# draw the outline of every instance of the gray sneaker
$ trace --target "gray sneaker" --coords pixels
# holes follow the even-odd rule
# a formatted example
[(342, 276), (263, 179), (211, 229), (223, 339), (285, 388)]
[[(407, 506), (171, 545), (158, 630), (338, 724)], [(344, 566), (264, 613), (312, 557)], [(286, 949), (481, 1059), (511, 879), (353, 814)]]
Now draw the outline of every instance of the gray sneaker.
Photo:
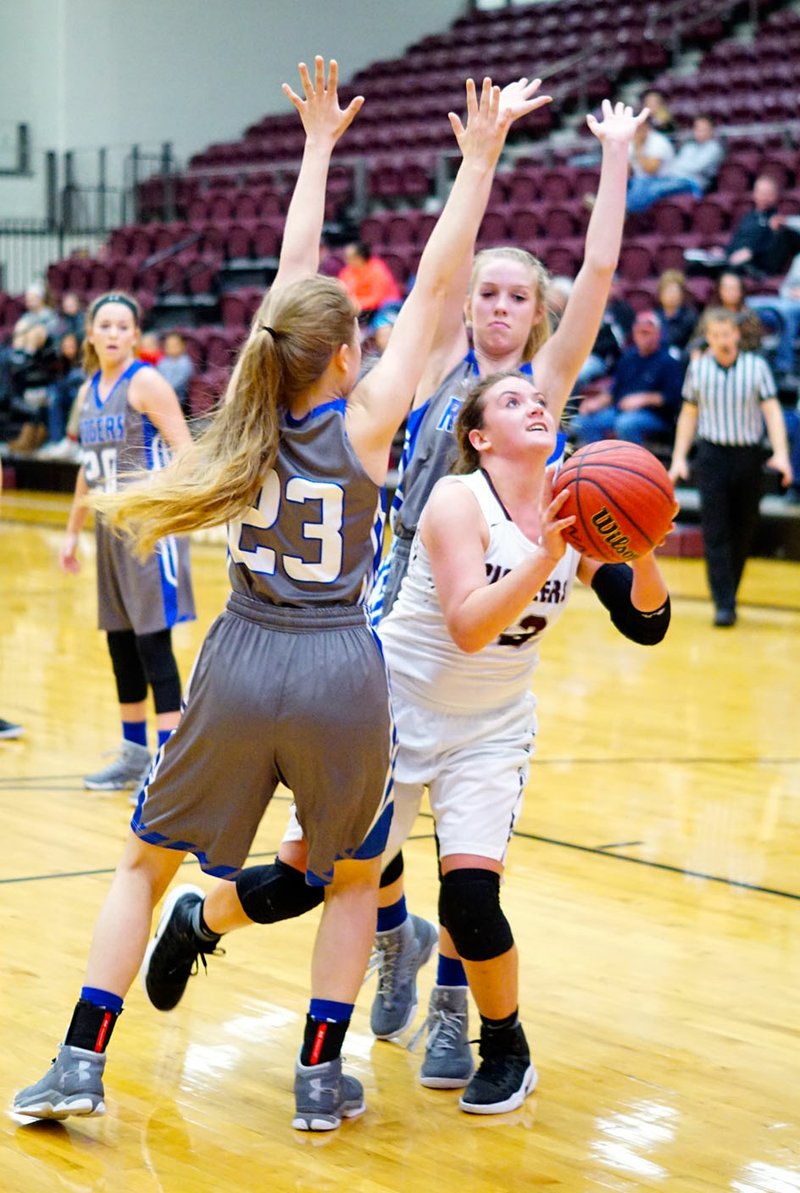
[(354, 1118), (363, 1114), (366, 1108), (362, 1086), (358, 1079), (342, 1074), (342, 1057), (324, 1063), (306, 1067), (298, 1060), (296, 1064), (294, 1089), (296, 1108), (292, 1124), (295, 1129), (311, 1131), (330, 1131), (339, 1127), (343, 1118)]
[(438, 939), (438, 930), (435, 924), (411, 914), (398, 928), (376, 933), (375, 942), (369, 972), (378, 971), (378, 989), (371, 1008), (371, 1030), (378, 1039), (390, 1039), (402, 1033), (412, 1022), (417, 1008), (416, 976), (420, 968), (429, 960)]
[(105, 1113), (104, 1091), (102, 1077), (106, 1060), (106, 1053), (97, 1053), (84, 1049), (62, 1044), (47, 1074), (39, 1081), (15, 1094), (11, 1110), (15, 1113), (33, 1118), (60, 1120), (72, 1115), (81, 1116), (99, 1116)]
[(420, 1072), (420, 1084), (429, 1088), (451, 1089), (467, 1086), (474, 1072), (475, 1065), (468, 1037), (468, 987), (451, 987), (435, 986), (431, 992), (427, 1018), (421, 1030), (429, 1030), (425, 1047), (425, 1056)]
[(84, 778), (84, 787), (95, 790), (119, 790), (140, 786), (149, 771), (152, 759), (147, 747), (123, 740), (115, 759), (103, 769)]

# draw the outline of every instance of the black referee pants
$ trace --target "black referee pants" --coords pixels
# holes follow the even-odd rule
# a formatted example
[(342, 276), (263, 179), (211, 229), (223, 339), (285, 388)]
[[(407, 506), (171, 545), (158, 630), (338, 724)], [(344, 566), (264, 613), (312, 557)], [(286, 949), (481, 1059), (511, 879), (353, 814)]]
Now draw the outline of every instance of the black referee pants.
[(732, 610), (736, 608), (736, 596), (746, 561), (752, 547), (759, 518), (759, 505), (763, 490), (763, 452), (760, 445), (744, 446), (719, 445), (699, 439), (695, 463), (695, 472), (701, 503), (701, 522), (708, 579), (712, 597), (717, 608)]

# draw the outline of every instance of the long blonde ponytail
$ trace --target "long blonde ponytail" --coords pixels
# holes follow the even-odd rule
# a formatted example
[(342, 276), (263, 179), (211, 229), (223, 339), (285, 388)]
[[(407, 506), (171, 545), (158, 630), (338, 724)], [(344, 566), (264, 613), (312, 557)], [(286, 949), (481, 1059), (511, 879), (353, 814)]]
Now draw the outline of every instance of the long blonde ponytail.
[(274, 463), (278, 447), (281, 409), (290, 406), (321, 377), (340, 345), (354, 341), (356, 309), (337, 280), (315, 276), (288, 285), (273, 297), (268, 294), (260, 306), (232, 374), (224, 397), (207, 429), (164, 470), (125, 486), (118, 493), (92, 496), (86, 502), (133, 539), (135, 552), (142, 557), (150, 553), (160, 537), (220, 524), (243, 514), (256, 500), (266, 472)]

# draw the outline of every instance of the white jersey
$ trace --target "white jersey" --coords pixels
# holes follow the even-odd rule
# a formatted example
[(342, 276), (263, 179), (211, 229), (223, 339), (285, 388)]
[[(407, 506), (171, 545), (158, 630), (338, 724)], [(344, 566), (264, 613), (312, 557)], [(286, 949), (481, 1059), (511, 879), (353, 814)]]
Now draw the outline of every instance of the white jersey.
[[(478, 653), (460, 651), (448, 632), (435, 587), (428, 553), (417, 531), (407, 574), (394, 607), (378, 626), (393, 686), (419, 704), (456, 713), (489, 711), (507, 706), (529, 690), (532, 674), (538, 662), (538, 643), (543, 633), (560, 616), (574, 583), (580, 556), (571, 546), (518, 620)], [(509, 517), (483, 470), (450, 477), (439, 484), (463, 483), (473, 492), (490, 532), (485, 556), (487, 576), (492, 584), (536, 552), (538, 546), (529, 540)]]

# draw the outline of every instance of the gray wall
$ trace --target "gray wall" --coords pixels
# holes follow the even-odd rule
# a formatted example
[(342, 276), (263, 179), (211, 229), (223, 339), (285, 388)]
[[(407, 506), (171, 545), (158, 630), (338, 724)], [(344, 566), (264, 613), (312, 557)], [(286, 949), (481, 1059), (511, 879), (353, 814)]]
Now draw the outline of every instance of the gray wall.
[(444, 29), (466, 9), (465, 0), (407, 0), (392, 4), (375, 0), (0, 0), (0, 119), (6, 128), (21, 121), (30, 125), (35, 178), (29, 180), (0, 177), (0, 218), (44, 215), (43, 152), (77, 149), (78, 181), (91, 181), (98, 146), (109, 146), (111, 170), (116, 170), (133, 142), (154, 150), (164, 141), (171, 141), (181, 162), (213, 141), (234, 139), (264, 113), (290, 110), (279, 88), (282, 81), (297, 83), (296, 64), (319, 52), (338, 59), (343, 80), (375, 59), (398, 57), (413, 40)]

